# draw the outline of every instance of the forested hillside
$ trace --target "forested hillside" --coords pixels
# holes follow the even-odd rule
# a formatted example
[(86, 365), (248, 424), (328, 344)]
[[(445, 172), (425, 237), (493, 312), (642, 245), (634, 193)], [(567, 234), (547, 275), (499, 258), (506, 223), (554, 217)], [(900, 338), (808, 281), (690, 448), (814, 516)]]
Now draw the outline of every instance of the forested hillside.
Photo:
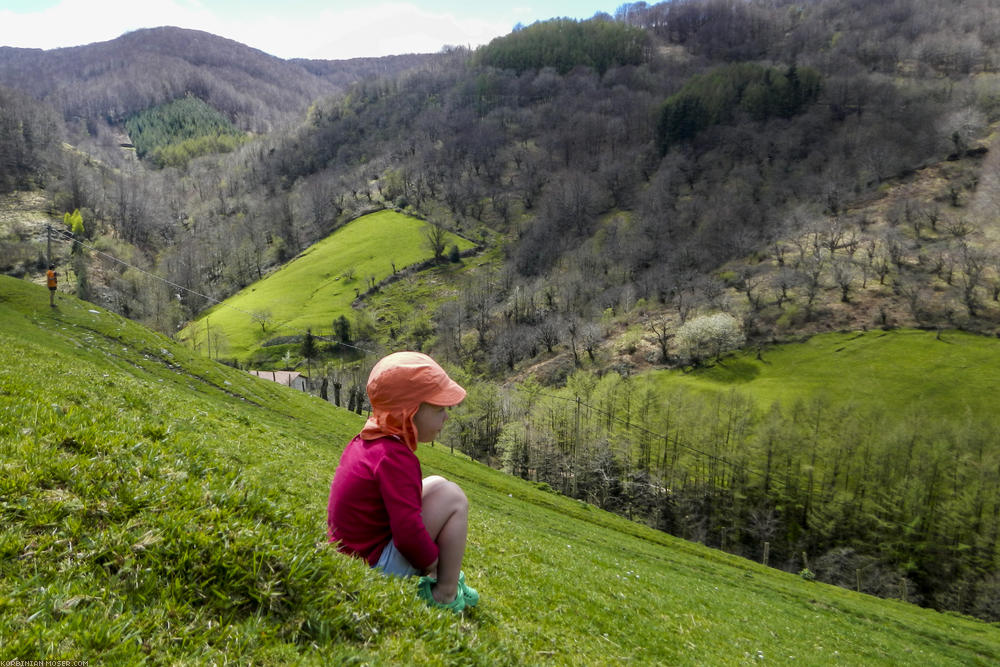
[(7, 48), (0, 49), (0, 83), (20, 89), (52, 105), (69, 121), (80, 121), (95, 124), (102, 120), (120, 121), (131, 114), (191, 93), (228, 115), (246, 130), (265, 131), (303, 109), (318, 96), (331, 94), (337, 89), (307, 72), (302, 66), (207, 33), (177, 28), (135, 30), (113, 41), (47, 51)]
[[(139, 31), (107, 43), (50, 52), (0, 48), (0, 110), (0, 187), (43, 189), (53, 221), (79, 208), (85, 231), (71, 239), (61, 228), (55, 251), (69, 290), (170, 334), (363, 214), (393, 208), (486, 247), (481, 267), (456, 273), (430, 319), (387, 316), (373, 307), (407, 301), (412, 284), (394, 284), (355, 301), (352, 344), (373, 354), (384, 348), (421, 347), (458, 366), (478, 385), (467, 407), (487, 415), (454, 438), (469, 454), (635, 517), (696, 539), (752, 543), (749, 522), (727, 523), (726, 506), (782, 536), (783, 567), (798, 567), (801, 552), (820, 549), (830, 563), (846, 545), (857, 551), (835, 563), (838, 575), (869, 562), (889, 580), (923, 603), (993, 617), (996, 609), (982, 602), (997, 579), (996, 503), (987, 503), (999, 443), (979, 421), (963, 434), (953, 413), (939, 431), (881, 438), (865, 430), (889, 411), (865, 413), (852, 433), (889, 459), (902, 447), (935, 453), (917, 491), (905, 486), (907, 474), (887, 465), (886, 497), (871, 499), (880, 479), (865, 462), (860, 476), (839, 467), (834, 411), (753, 405), (714, 412), (703, 433), (723, 470), (753, 447), (755, 454), (724, 475), (703, 459), (668, 464), (669, 418), (688, 398), (655, 391), (645, 403), (660, 450), (635, 432), (615, 451), (613, 418), (637, 423), (632, 402), (606, 410), (606, 427), (585, 429), (587, 458), (594, 496), (566, 463), (566, 414), (552, 409), (546, 429), (517, 430), (540, 417), (531, 406), (516, 409), (495, 382), (570, 392), (556, 400), (582, 401), (593, 388), (582, 372), (624, 380), (655, 368), (691, 373), (726, 363), (725, 354), (743, 346), (766, 359), (770, 345), (821, 332), (915, 327), (940, 332), (962, 329), (986, 337), (1000, 333), (1000, 164), (993, 131), (1000, 116), (1000, 9), (988, 0), (679, 1), (629, 4), (585, 22), (556, 19), (518, 28), (478, 50), (452, 49), (432, 56), (355, 62), (284, 61), (203, 33), (173, 29)], [(249, 138), (232, 150), (159, 165), (122, 147), (126, 121), (184, 97), (213, 108)], [(6, 272), (31, 276), (42, 266), (37, 225), (5, 225)], [(816, 460), (786, 459), (784, 486), (745, 484), (777, 466), (767, 452), (770, 438), (815, 445)], [(941, 521), (920, 522), (922, 502), (951, 504)], [(877, 552), (889, 520), (910, 530), (892, 534), (892, 553)], [(902, 516), (885, 509), (901, 497), (914, 512)], [(397, 257), (387, 243), (382, 274)], [(844, 502), (861, 514), (832, 514)]]
[(18, 190), (30, 190), (45, 184), (56, 166), (52, 163), (57, 155), (58, 142), (61, 137), (61, 130), (58, 116), (49, 108), (40, 105), (28, 95), (16, 90), (0, 87), (0, 151), (0, 194)]
[[(702, 310), (732, 309), (752, 338), (812, 328), (830, 301), (849, 300), (876, 279), (892, 293), (871, 296), (853, 322), (956, 326), (995, 331), (998, 270), (987, 224), (995, 185), (980, 158), (963, 157), (985, 140), (996, 113), (992, 22), (969, 19), (991, 10), (989, 4), (959, 3), (951, 13), (928, 3), (889, 3), (896, 12), (830, 1), (812, 4), (683, 2), (622, 6), (616, 15), (571, 26), (562, 21), (527, 26), (473, 53), (454, 50), (401, 77), (368, 78), (344, 95), (323, 98), (316, 75), (330, 66), (284, 62), (256, 52), (258, 85), (239, 88), (263, 107), (223, 103), (224, 76), (206, 90), (184, 76), (193, 63), (164, 68), (163, 82), (145, 76), (150, 95), (124, 96), (100, 81), (60, 73), (66, 82), (43, 89), (45, 67), (61, 73), (59, 52), (7, 54), (3, 82), (22, 85), (49, 101), (81, 99), (58, 91), (80, 83), (114, 101), (85, 110), (60, 104), (63, 115), (85, 119), (120, 118), (184, 93), (213, 105), (245, 129), (257, 129), (298, 107), (303, 124), (262, 137), (226, 158), (208, 158), (183, 170), (152, 174), (126, 162), (118, 169), (112, 146), (99, 157), (116, 170), (98, 177), (75, 152), (55, 157), (50, 190), (59, 208), (82, 209), (96, 238), (101, 230), (130, 242), (146, 266), (199, 293), (219, 299), (246, 285), (237, 271), (241, 254), (265, 254), (267, 264), (282, 263), (353, 216), (384, 206), (404, 208), (455, 231), (506, 238), (504, 279), (486, 278), (489, 318), (454, 312), (449, 326), (477, 328), (474, 320), (491, 324), (474, 356), (484, 370), (506, 372), (536, 357), (539, 347), (522, 341), (552, 338), (551, 330), (582, 332), (559, 345), (597, 344), (616, 332), (598, 322), (607, 312), (644, 327), (651, 338), (661, 314), (674, 326)], [(137, 53), (134, 63), (187, 37), (196, 75), (207, 78), (222, 56), (200, 51), (225, 43), (187, 31), (165, 30), (134, 34), (75, 53), (102, 62), (112, 47)], [(137, 288), (100, 269), (104, 297), (140, 319), (171, 291)], [(955, 157), (934, 190), (890, 199), (906, 177)], [(204, 299), (182, 294), (183, 316), (192, 318), (205, 304)], [(277, 79), (299, 93), (281, 90), (282, 104), (268, 103)], [(858, 208), (879, 198), (893, 203), (883, 210)], [(934, 308), (909, 307), (944, 291)], [(279, 76), (293, 66), (308, 78)], [(132, 86), (137, 78), (122, 73), (118, 84)], [(95, 66), (85, 71), (115, 73), (115, 67)]]
[(354, 82), (378, 75), (390, 75), (418, 64), (427, 57), (415, 56), (333, 62), (283, 60), (245, 45), (201, 31), (168, 27), (133, 31), (111, 41), (47, 51), (0, 46), (0, 85), (25, 92), (63, 115), (68, 139), (98, 152), (118, 144), (115, 128), (135, 113), (188, 96), (203, 100), (242, 130), (261, 134), (299, 121), (304, 110), (317, 98), (336, 94)]
[[(472, 54), (451, 53), (451, 64), (398, 79), (368, 82), (311, 109), (307, 123), (263, 152), (243, 153), (240, 172), (249, 175), (217, 209), (239, 215), (270, 208), (273, 233), (292, 251), (370, 205), (399, 206), (465, 233), (496, 232), (506, 239), (506, 262), (495, 277), (481, 276), (461, 308), (441, 313), (440, 328), (478, 331), (477, 348), (442, 350), (458, 359), (471, 353), (484, 371), (504, 373), (544, 358), (543, 349), (595, 349), (626, 325), (642, 327), (649, 338), (702, 312), (728, 309), (739, 318), (745, 333), (758, 340), (815, 328), (847, 302), (853, 311), (837, 318), (854, 326), (961, 326), (991, 333), (1000, 319), (993, 286), (999, 277), (990, 229), (993, 183), (977, 149), (996, 116), (991, 34), (982, 33), (972, 61), (955, 60), (969, 45), (962, 11), (928, 22), (912, 3), (901, 3), (896, 13), (871, 12), (831, 1), (793, 10), (787, 4), (678, 2), (647, 8), (623, 7), (617, 21), (645, 28), (641, 42), (635, 32), (604, 30), (600, 19), (570, 30), (560, 21), (526, 27)], [(926, 166), (945, 165), (924, 191), (897, 196)], [(684, 351), (668, 342), (664, 357), (680, 359)], [(892, 62), (879, 51), (888, 43), (899, 47)]]

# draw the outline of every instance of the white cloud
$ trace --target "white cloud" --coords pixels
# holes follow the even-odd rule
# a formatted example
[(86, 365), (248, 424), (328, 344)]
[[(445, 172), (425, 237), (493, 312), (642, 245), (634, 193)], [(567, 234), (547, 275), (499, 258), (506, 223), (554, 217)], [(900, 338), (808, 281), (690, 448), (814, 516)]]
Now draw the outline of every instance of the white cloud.
[(141, 4), (131, 0), (64, 0), (55, 6), (28, 15), (0, 9), (0, 45), (47, 49), (109, 40), (135, 29), (168, 25), (202, 30), (234, 40), (283, 58), (300, 57), (330, 59), (439, 51), (443, 45), (467, 45), (475, 47), (510, 31), (513, 25), (477, 18), (456, 16), (452, 13), (422, 9), (411, 3), (385, 3), (341, 10), (327, 9), (295, 15), (277, 3), (272, 10), (240, 10), (227, 17), (195, 0), (144, 0)]
[(313, 25), (314, 32), (310, 41), (312, 47), (306, 57), (343, 58), (358, 54), (375, 56), (404, 53), (421, 53), (436, 52), (446, 45), (477, 46), (509, 31), (512, 27), (474, 18), (460, 18), (448, 13), (434, 13), (409, 4), (383, 4), (337, 12), (323, 11)]
[(30, 14), (22, 14), (4, 10), (0, 12), (0, 45), (47, 49), (91, 43), (113, 39), (128, 31), (143, 27), (174, 25), (193, 28), (211, 22), (212, 16), (208, 11), (172, 0), (146, 0), (140, 5), (132, 0), (64, 0), (58, 4)]

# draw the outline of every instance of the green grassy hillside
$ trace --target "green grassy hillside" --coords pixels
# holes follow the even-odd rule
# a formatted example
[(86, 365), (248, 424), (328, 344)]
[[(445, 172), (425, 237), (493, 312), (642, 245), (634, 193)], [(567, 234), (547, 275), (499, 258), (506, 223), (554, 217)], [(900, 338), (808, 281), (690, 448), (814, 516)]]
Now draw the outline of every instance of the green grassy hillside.
[(821, 396), (835, 405), (860, 404), (883, 406), (888, 413), (901, 414), (917, 405), (922, 412), (948, 419), (967, 411), (979, 415), (989, 415), (996, 402), (992, 392), (1000, 381), (1000, 367), (997, 363), (998, 341), (992, 338), (955, 331), (943, 332), (940, 336), (931, 331), (911, 330), (875, 331), (816, 335), (800, 343), (775, 346), (761, 351), (748, 350), (689, 373), (659, 372), (654, 374), (661, 386), (680, 385), (707, 390), (728, 390), (735, 387), (754, 396), (763, 407), (777, 401), (789, 406), (800, 398)]
[[(204, 313), (199, 319), (181, 331), (178, 338), (203, 346), (207, 352), (207, 337), (218, 338), (223, 352), (216, 354), (216, 342), (212, 343), (213, 355), (244, 359), (263, 342), (276, 336), (300, 335), (310, 327), (316, 333), (331, 333), (334, 319), (342, 315), (352, 317), (351, 303), (359, 294), (393, 273), (432, 257), (423, 233), (427, 223), (405, 215), (387, 210), (360, 217), (313, 246), (275, 272)], [(461, 251), (471, 248), (473, 243), (450, 234), (446, 246), (457, 245)]]
[(199, 358), (186, 349), (92, 305), (62, 295), (53, 310), (43, 287), (0, 276), (0, 645), (5, 659), (76, 659), (108, 664), (399, 663), (472, 664), (747, 664), (761, 662), (812, 664), (989, 664), (1000, 652), (1000, 630), (995, 626), (811, 582), (667, 536), (450, 454), (440, 446), (419, 449), (425, 473), (442, 473), (463, 485), (473, 506), (465, 572), (483, 596), (479, 607), (459, 619), (431, 611), (415, 598), (412, 582), (385, 579), (324, 544), (326, 490), (342, 444), (361, 425), (358, 417), (307, 396)]

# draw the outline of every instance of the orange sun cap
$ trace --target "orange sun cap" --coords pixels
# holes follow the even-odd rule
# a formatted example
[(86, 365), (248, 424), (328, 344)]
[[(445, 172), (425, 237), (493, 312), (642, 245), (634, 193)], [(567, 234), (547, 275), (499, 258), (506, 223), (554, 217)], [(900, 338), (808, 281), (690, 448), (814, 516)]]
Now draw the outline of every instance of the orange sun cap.
[(449, 377), (445, 371), (429, 355), (411, 351), (391, 353), (377, 362), (370, 373), (367, 385), (367, 392), (372, 408), (372, 414), (360, 436), (368, 440), (387, 435), (400, 435), (411, 450), (417, 450), (416, 430), (412, 420), (422, 402), (447, 407), (459, 404), (466, 396), (466, 390)]
[(367, 384), (368, 396), (374, 410), (396, 410), (417, 409), (421, 403), (450, 407), (459, 404), (466, 396), (466, 390), (452, 380), (442, 368), (429, 356), (420, 352), (404, 351), (390, 354), (379, 361), (372, 369)]

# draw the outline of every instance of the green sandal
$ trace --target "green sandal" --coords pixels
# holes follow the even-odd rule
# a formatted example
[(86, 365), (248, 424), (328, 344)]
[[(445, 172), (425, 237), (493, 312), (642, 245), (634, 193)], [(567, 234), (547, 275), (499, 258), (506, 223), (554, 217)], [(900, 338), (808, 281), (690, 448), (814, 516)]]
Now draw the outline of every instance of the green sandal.
[(456, 614), (460, 614), (464, 609), (466, 605), (466, 600), (461, 587), (459, 589), (454, 600), (449, 603), (440, 603), (435, 600), (432, 593), (432, 587), (438, 580), (427, 576), (422, 576), (418, 583), (418, 597), (424, 600), (430, 607), (441, 609), (446, 609)]
[(459, 585), (459, 589), (462, 593), (465, 600), (465, 605), (468, 607), (475, 607), (479, 600), (479, 595), (476, 590), (466, 585), (465, 580), (464, 572), (460, 572), (458, 583)]

